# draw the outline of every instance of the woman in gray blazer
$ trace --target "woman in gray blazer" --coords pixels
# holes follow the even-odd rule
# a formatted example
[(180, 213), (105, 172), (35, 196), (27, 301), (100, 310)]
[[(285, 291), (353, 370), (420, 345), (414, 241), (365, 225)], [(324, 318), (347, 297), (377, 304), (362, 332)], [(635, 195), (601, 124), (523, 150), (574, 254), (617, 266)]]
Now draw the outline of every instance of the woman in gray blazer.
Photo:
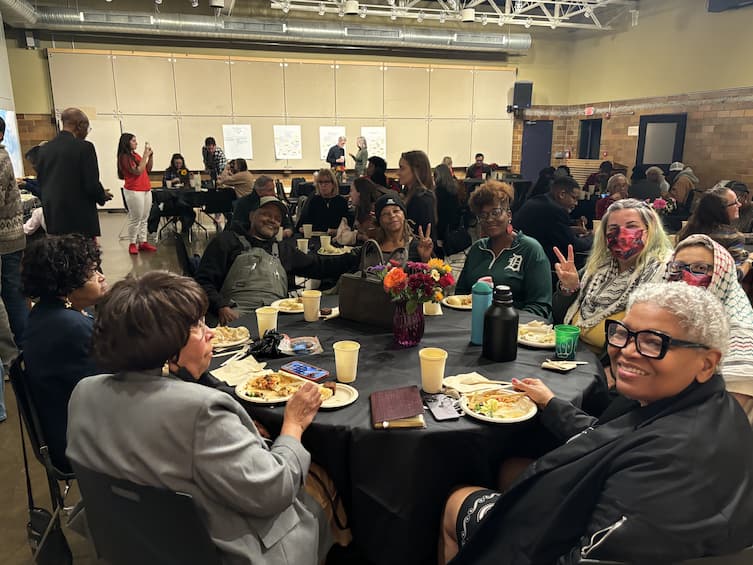
[[(280, 435), (269, 449), (246, 411), (227, 393), (196, 384), (210, 366), (213, 331), (203, 323), (208, 301), (202, 289), (194, 280), (166, 272), (150, 272), (138, 279), (119, 281), (100, 303), (93, 336), (93, 352), (98, 361), (118, 373), (85, 378), (76, 387), (70, 400), (67, 457), (93, 470), (141, 484), (190, 493), (194, 499), (225, 565), (276, 564), (315, 565), (323, 559), (332, 541), (320, 508), (305, 492), (303, 487), (312, 457), (300, 443), (302, 433), (312, 421), (321, 403), (318, 387), (308, 382), (288, 402)], [(168, 364), (169, 374), (163, 375), (162, 366)]]

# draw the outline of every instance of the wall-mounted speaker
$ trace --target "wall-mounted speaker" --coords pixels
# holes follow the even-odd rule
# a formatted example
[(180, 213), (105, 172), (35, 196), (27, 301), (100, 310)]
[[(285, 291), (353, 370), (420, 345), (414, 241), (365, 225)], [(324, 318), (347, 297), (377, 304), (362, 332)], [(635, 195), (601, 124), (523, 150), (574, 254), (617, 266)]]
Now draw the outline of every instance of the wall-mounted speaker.
[(18, 43), (19, 47), (27, 49), (39, 49), (39, 41), (38, 37), (34, 31), (28, 30), (19, 30), (18, 35)]
[(530, 81), (518, 81), (514, 83), (513, 102), (513, 107), (517, 109), (520, 108), (531, 108), (533, 83)]

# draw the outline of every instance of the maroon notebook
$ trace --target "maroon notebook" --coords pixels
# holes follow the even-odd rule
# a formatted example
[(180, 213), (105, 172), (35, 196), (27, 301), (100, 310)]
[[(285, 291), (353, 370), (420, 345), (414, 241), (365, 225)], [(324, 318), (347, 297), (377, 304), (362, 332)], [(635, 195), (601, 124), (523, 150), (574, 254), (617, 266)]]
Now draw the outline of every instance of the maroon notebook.
[(371, 414), (373, 427), (377, 429), (415, 427), (426, 427), (423, 414), (423, 404), (417, 385), (375, 392), (370, 395)]

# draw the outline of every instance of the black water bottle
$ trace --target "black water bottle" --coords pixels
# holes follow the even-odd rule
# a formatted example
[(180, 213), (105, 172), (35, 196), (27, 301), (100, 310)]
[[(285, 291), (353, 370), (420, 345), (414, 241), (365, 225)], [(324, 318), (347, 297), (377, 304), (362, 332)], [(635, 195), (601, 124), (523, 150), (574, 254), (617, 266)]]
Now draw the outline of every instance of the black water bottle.
[(493, 361), (502, 362), (515, 360), (517, 356), (517, 343), (519, 316), (513, 305), (513, 299), (510, 287), (505, 285), (499, 285), (494, 288), (492, 305), (485, 312), (482, 353), (483, 357)]

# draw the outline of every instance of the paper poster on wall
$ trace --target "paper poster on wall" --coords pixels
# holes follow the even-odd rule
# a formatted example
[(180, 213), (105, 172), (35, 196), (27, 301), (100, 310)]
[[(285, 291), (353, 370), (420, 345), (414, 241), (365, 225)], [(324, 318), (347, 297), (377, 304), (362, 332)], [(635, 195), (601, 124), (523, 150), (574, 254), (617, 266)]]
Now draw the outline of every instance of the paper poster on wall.
[(273, 125), (274, 133), (275, 158), (279, 160), (286, 159), (302, 159), (302, 148), (301, 125)]
[(627, 135), (630, 136), (639, 136), (639, 126), (629, 126), (627, 130)]
[(366, 139), (368, 152), (369, 156), (379, 156), (385, 159), (387, 154), (386, 137), (386, 128), (382, 126), (376, 126), (374, 127), (361, 127), (361, 135)]
[(345, 136), (345, 127), (341, 126), (322, 126), (319, 128), (320, 144), (320, 155), (322, 160), (325, 160), (329, 150), (332, 146), (336, 145), (340, 136)]
[(226, 157), (230, 159), (240, 158), (247, 159), (253, 159), (252, 135), (251, 126), (247, 124), (223, 124), (224, 149)]
[(0, 117), (2, 117), (6, 124), (4, 139), (2, 143), (9, 154), (11, 161), (15, 177), (20, 178), (24, 177), (23, 160), (19, 135), (16, 120), (16, 116), (15, 111), (0, 109)]

